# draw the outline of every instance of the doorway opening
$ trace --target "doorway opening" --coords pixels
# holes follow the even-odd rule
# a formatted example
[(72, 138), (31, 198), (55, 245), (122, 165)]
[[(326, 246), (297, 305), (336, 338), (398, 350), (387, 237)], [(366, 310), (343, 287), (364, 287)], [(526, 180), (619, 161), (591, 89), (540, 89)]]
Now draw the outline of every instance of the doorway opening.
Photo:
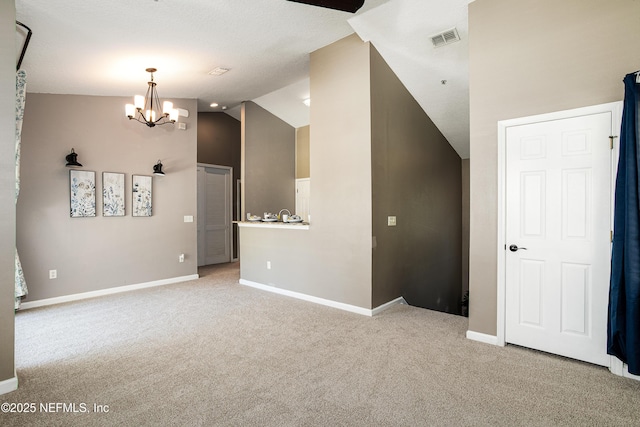
[(233, 255), (232, 202), (233, 171), (231, 167), (203, 164), (198, 163), (197, 168), (197, 184), (198, 214), (197, 219), (198, 266), (231, 262)]

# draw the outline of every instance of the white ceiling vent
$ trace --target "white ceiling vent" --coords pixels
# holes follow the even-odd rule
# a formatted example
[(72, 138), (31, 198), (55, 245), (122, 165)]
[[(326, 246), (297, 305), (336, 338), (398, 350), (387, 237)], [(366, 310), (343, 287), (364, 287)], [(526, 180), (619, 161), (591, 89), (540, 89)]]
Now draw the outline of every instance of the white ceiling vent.
[(440, 47), (460, 40), (460, 38), (456, 29), (457, 28), (452, 28), (441, 33), (431, 36), (431, 40), (434, 47)]

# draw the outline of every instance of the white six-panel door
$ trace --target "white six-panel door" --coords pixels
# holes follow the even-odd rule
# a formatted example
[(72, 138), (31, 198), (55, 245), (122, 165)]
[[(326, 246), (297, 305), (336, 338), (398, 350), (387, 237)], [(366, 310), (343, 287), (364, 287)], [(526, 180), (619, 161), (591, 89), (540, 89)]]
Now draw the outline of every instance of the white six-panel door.
[(511, 343), (602, 365), (609, 366), (609, 358), (606, 353), (606, 336), (610, 257), (611, 185), (611, 112), (508, 127), (506, 131), (505, 220), (505, 341)]

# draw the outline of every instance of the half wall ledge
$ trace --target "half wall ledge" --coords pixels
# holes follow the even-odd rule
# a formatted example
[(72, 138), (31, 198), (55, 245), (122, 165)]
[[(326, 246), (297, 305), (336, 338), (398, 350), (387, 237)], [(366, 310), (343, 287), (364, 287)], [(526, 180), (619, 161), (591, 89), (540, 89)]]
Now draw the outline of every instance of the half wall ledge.
[(234, 221), (239, 227), (254, 228), (274, 228), (281, 229), (304, 230), (309, 230), (309, 223), (304, 222), (300, 223), (294, 223), (272, 222), (263, 222), (255, 221), (257, 222), (241, 221)]

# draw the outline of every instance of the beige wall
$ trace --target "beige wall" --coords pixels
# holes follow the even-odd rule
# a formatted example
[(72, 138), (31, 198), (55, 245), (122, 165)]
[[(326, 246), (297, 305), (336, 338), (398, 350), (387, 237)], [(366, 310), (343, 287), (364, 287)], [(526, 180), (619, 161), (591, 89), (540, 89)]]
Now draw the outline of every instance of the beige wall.
[[(460, 314), (461, 284), (461, 159), (393, 72), (376, 49), (371, 47), (372, 192), (373, 235), (376, 242), (373, 251), (373, 307), (402, 296), (412, 305), (452, 313)], [(387, 217), (396, 216), (397, 224), (394, 228), (387, 225)]]
[(0, 237), (0, 385), (4, 381), (14, 378), (14, 264), (16, 221), (15, 198), (15, 128), (16, 56), (15, 7), (14, 1), (0, 1), (0, 8)]
[[(29, 93), (27, 97), (23, 134), (22, 165), (22, 189), (17, 209), (17, 225), (18, 245), (29, 290), (28, 301), (197, 274), (196, 223), (184, 223), (183, 215), (196, 215), (196, 115), (182, 120), (187, 122), (187, 131), (182, 131), (171, 125), (151, 127), (125, 119), (123, 107), (131, 98), (41, 94)], [(63, 160), (73, 146), (83, 169), (96, 172), (97, 216), (89, 218), (69, 218), (69, 171)], [(126, 173), (126, 217), (102, 217), (102, 175), (105, 171)], [(147, 218), (131, 217), (131, 174), (148, 175), (153, 177), (153, 216)], [(196, 100), (172, 100), (178, 107), (196, 111)], [(152, 168), (159, 158), (163, 162), (166, 177), (152, 175)], [(48, 278), (49, 269), (57, 269), (58, 278), (52, 281)], [(185, 263), (177, 263), (180, 253), (187, 255)]]
[(497, 228), (497, 122), (501, 120), (622, 100), (623, 94), (622, 77), (640, 67), (638, 44), (640, 37), (640, 0), (518, 0), (477, 0), (469, 4), (470, 50), (470, 135), (471, 139), (470, 190), (470, 330), (491, 335), (496, 335)]
[(285, 122), (253, 102), (245, 102), (242, 107), (241, 136), (242, 151), (241, 156), (243, 164), (241, 173), (243, 190), (242, 217), (246, 218), (246, 212), (262, 216), (264, 212), (277, 213), (282, 209), (295, 210), (295, 129)]
[[(325, 275), (325, 286), (330, 287), (334, 295), (351, 294), (350, 303), (367, 308), (371, 308), (371, 250), (372, 244), (371, 227), (371, 150), (370, 45), (361, 41), (358, 36), (352, 35), (310, 54), (310, 94), (314, 104), (310, 112), (310, 169), (313, 173), (310, 209), (313, 213), (312, 222), (314, 240), (319, 252), (325, 252), (326, 269), (319, 265), (318, 274)], [(349, 286), (349, 293), (339, 288)]]
[(309, 155), (310, 145), (310, 126), (308, 125), (296, 129), (296, 179), (306, 178), (310, 178), (310, 160)]
[[(311, 199), (313, 214), (310, 230), (291, 230), (240, 228), (241, 278), (247, 280), (369, 309), (371, 305), (371, 134), (369, 84), (369, 43), (364, 43), (356, 36), (351, 36), (312, 53), (310, 74), (312, 99), (311, 120), (310, 168), (313, 172), (313, 189)], [(272, 269), (266, 270), (266, 261), (271, 261)]]

